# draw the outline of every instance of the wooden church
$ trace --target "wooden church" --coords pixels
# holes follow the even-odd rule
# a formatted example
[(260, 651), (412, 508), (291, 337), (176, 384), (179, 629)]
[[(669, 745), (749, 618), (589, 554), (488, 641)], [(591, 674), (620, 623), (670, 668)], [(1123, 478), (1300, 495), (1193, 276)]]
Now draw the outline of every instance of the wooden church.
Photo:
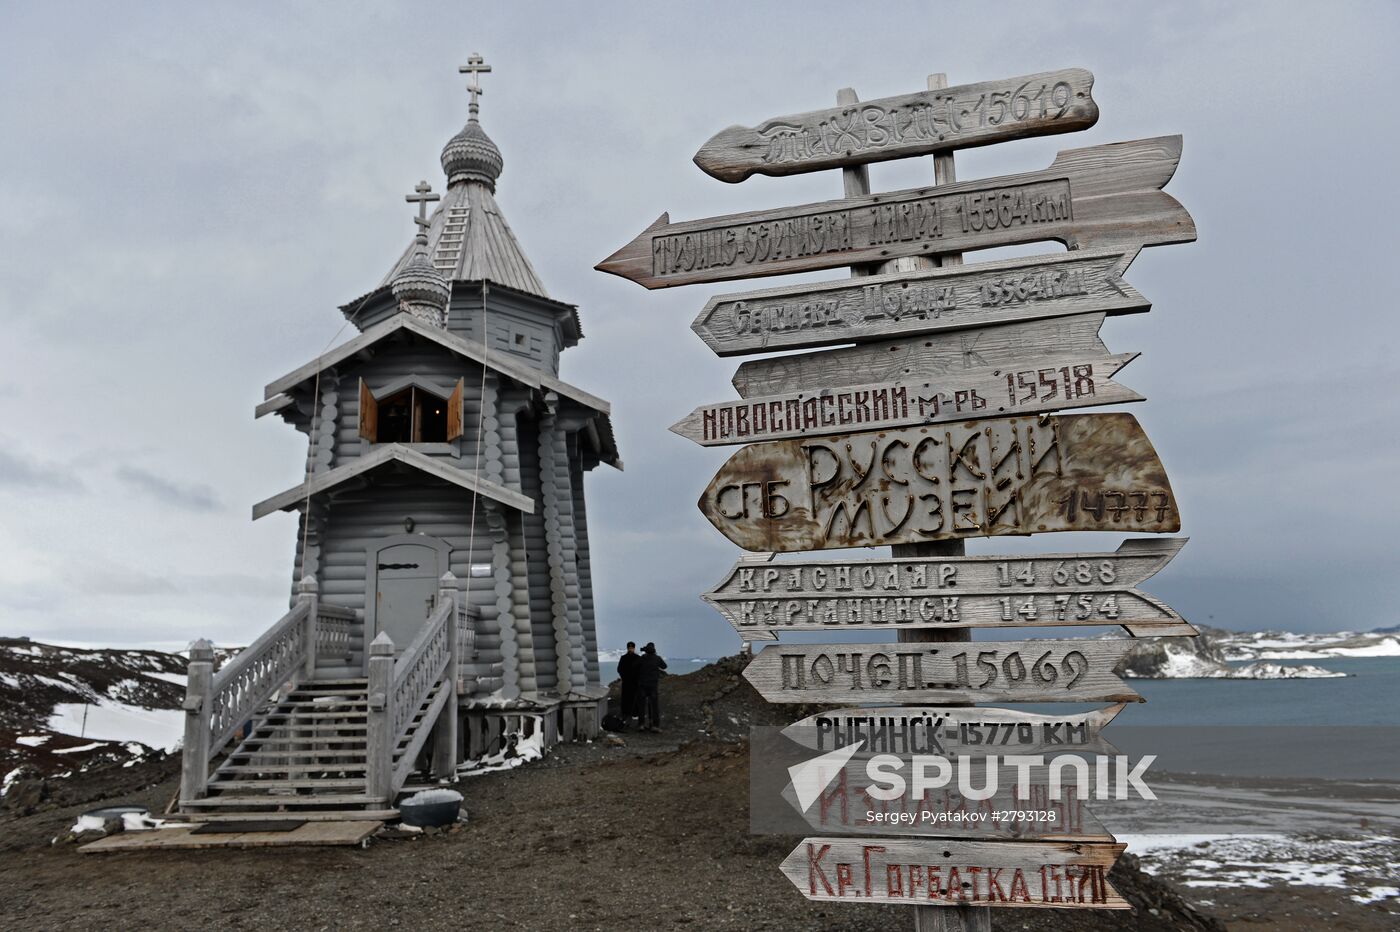
[(181, 809), (195, 818), (285, 811), (382, 816), (416, 775), (444, 776), (462, 762), (502, 757), (597, 733), (607, 699), (599, 668), (583, 474), (602, 463), (622, 469), (606, 402), (558, 378), (560, 354), (583, 338), (577, 307), (551, 298), (494, 199), (504, 159), (479, 122), (479, 74), (491, 69), (475, 54), (460, 71), (471, 74), (469, 120), (441, 151), (446, 188), (439, 196), (424, 182), (406, 200), (418, 204), (418, 233), (376, 288), (340, 308), (359, 334), (268, 385), (256, 416), (277, 415), (309, 438), (304, 482), (253, 506), (254, 520), (282, 510), (299, 514), (291, 612), (215, 673), (206, 641), (192, 648)]

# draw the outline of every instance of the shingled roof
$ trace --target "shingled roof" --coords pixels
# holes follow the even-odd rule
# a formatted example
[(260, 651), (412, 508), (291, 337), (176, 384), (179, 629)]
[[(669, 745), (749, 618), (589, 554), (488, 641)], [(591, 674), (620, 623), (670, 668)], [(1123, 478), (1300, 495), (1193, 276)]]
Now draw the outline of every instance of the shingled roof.
[[(540, 297), (549, 298), (549, 294), (517, 241), (488, 186), (479, 180), (469, 178), (450, 185), (431, 220), (428, 230), (428, 254), (434, 266), (450, 281), (487, 281)], [(380, 288), (388, 286), (412, 257), (414, 246), (410, 243), (380, 284)]]

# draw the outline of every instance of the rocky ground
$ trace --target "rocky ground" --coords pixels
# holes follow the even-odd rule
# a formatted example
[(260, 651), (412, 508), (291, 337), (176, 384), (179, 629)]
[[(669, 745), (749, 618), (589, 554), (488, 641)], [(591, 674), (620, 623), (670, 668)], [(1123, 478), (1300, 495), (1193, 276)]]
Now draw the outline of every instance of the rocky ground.
[[(913, 925), (907, 908), (808, 903), (776, 869), (797, 838), (752, 836), (748, 829), (747, 725), (772, 714), (737, 676), (738, 664), (730, 660), (663, 684), (670, 716), (663, 734), (625, 735), (625, 748), (601, 742), (559, 747), (542, 762), (461, 781), (471, 820), (449, 832), (430, 835), (384, 834), (367, 848), (242, 850), (84, 855), (60, 838), (79, 813), (97, 803), (137, 803), (162, 811), (177, 791), (176, 760), (154, 759), (46, 781), (37, 800), (0, 816), (0, 929), (196, 928), (215, 929), (346, 929), (398, 927), (492, 929), (758, 929), (885, 930)], [(1175, 889), (1142, 872), (1135, 857), (1123, 857), (1110, 880), (1138, 908), (1135, 912), (1001, 910), (994, 928), (1029, 931), (1394, 929), (1396, 917), (1381, 905), (1361, 906), (1322, 888), (1210, 890), (1215, 918), (1189, 904)]]

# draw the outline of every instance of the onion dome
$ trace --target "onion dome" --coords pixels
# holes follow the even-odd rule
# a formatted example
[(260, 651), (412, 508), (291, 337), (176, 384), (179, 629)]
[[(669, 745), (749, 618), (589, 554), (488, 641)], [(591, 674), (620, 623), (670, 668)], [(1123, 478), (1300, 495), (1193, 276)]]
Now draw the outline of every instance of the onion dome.
[(426, 233), (420, 231), (416, 238), (414, 250), (410, 260), (398, 271), (392, 282), (392, 293), (398, 302), (400, 310), (434, 326), (445, 328), (447, 307), (451, 292), (450, 284), (443, 274), (435, 268), (427, 255), (428, 239)]
[(441, 153), (441, 163), (450, 187), (460, 182), (475, 181), (482, 183), (494, 192), (496, 181), (503, 169), (503, 161), (500, 151), (474, 116), (463, 129), (449, 140)]

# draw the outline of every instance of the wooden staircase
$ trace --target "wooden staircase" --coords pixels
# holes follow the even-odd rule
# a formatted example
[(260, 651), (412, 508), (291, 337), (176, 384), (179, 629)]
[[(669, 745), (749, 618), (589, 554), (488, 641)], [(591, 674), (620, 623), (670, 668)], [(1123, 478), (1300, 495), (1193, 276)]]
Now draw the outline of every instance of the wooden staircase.
[(384, 820), (398, 817), (393, 805), (430, 751), (432, 775), (450, 778), (458, 762), (457, 691), (459, 630), (470, 625), (453, 575), (442, 577), (436, 607), (412, 642), (400, 651), (382, 631), (368, 647), (364, 677), (347, 674), (346, 663), (363, 618), (353, 609), (319, 603), (315, 581), (303, 579), (294, 609), (214, 674), (212, 647), (204, 640), (192, 645), (184, 708), (187, 713), (178, 817), (194, 821), (317, 820)]
[[(273, 705), (241, 743), (210, 775), (206, 797), (186, 801), (184, 818), (190, 821), (250, 821), (271, 819), (340, 820), (391, 820), (399, 815), (386, 799), (365, 793), (368, 768), (368, 700), (367, 679), (318, 679), (300, 684), (290, 695)], [(397, 766), (429, 710), (426, 701), (414, 718), (409, 731), (394, 749), (393, 760)]]

